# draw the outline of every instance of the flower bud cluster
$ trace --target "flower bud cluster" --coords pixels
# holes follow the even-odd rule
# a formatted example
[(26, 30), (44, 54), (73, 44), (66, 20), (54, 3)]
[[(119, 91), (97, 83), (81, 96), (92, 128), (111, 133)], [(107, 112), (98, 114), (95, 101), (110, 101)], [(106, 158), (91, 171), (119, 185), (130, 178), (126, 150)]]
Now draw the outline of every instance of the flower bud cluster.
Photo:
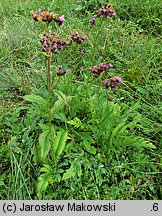
[(88, 39), (88, 37), (89, 36), (85, 35), (81, 37), (80, 37), (78, 33), (72, 33), (71, 37), (72, 35), (72, 40), (77, 43), (80, 44), (84, 41)]
[(114, 10), (110, 10), (111, 5), (109, 4), (105, 4), (104, 8), (103, 6), (99, 11), (96, 11), (96, 14), (102, 18), (109, 18), (115, 16), (116, 16), (116, 12)]
[(90, 23), (93, 25), (95, 24), (96, 20), (96, 18), (94, 17), (90, 19), (89, 22)]
[(59, 54), (60, 50), (62, 50), (65, 45), (69, 45), (73, 42), (72, 41), (66, 42), (68, 41), (61, 40), (57, 37), (55, 31), (52, 36), (52, 37), (49, 38), (47, 34), (45, 33), (42, 38), (38, 39), (39, 43), (40, 41), (42, 45), (41, 48), (42, 51), (48, 53), (50, 46), (51, 41), (52, 43), (51, 49), (52, 53)]
[(62, 65), (58, 65), (58, 69), (57, 74), (58, 76), (62, 76), (68, 73), (70, 71), (67, 69), (63, 71), (62, 70)]
[[(110, 64), (107, 66), (105, 63), (101, 62), (100, 63), (98, 66), (94, 66), (91, 68), (90, 69), (92, 73), (93, 73), (95, 78), (99, 76), (100, 74), (104, 72), (108, 72), (109, 69), (114, 67), (112, 66), (114, 65)], [(106, 78), (103, 82), (103, 83), (106, 87), (107, 88), (113, 88), (117, 89), (120, 87), (116, 84), (122, 82), (122, 79), (119, 77), (113, 77), (109, 80), (111, 81), (109, 83)]]
[(46, 9), (45, 8), (42, 12), (41, 9), (38, 9), (38, 13), (36, 15), (32, 10), (32, 16), (35, 21), (47, 22), (48, 23), (52, 22), (53, 19), (59, 26), (63, 24), (62, 23), (64, 22), (64, 16), (62, 16), (58, 18), (56, 14), (52, 12), (50, 12)]
[(122, 79), (119, 77), (113, 77), (109, 80), (111, 81), (109, 82), (105, 79), (103, 82), (103, 83), (106, 87), (107, 88), (113, 88), (118, 89), (119, 87), (117, 84), (122, 82)]
[(113, 66), (114, 65), (110, 64), (108, 66), (104, 63), (102, 62), (98, 65), (100, 66), (93, 66), (93, 68), (90, 68), (91, 71), (94, 75), (94, 77), (98, 77), (101, 73), (105, 71), (106, 72), (111, 68), (113, 68)]

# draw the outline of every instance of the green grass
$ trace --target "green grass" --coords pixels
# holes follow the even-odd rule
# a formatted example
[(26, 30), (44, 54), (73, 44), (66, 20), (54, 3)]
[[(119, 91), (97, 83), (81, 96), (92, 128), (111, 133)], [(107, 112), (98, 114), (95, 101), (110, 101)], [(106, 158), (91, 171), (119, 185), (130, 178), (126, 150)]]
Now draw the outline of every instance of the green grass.
[[(43, 111), (35, 112), (33, 107), (23, 101), (22, 96), (34, 92), (44, 96), (46, 84), (46, 64), (43, 58), (39, 53), (39, 45), (38, 40), (42, 35), (43, 28), (41, 24), (32, 20), (31, 10), (37, 11), (38, 8), (47, 8), (51, 11), (56, 11), (58, 15), (65, 14), (65, 22), (61, 28), (59, 35), (69, 40), (72, 32), (77, 32), (81, 35), (87, 34), (89, 39), (80, 46), (73, 45), (65, 49), (52, 63), (52, 72), (56, 71), (58, 64), (70, 69), (70, 73), (63, 79), (58, 79), (58, 89), (68, 95), (75, 96), (70, 103), (65, 117), (70, 121), (76, 117), (82, 121), (86, 133), (92, 132), (95, 140), (94, 146), (98, 150), (95, 156), (83, 150), (82, 143), (75, 133), (77, 146), (69, 147), (70, 151), (66, 149), (60, 160), (59, 170), (67, 170), (73, 161), (81, 163), (82, 173), (64, 181), (58, 182), (61, 174), (56, 173), (54, 181), (43, 194), (43, 199), (145, 199), (161, 199), (162, 189), (162, 153), (161, 124), (162, 118), (161, 85), (161, 45), (160, 0), (140, 1), (133, 0), (125, 1), (112, 0), (113, 8), (117, 12), (117, 16), (103, 22), (99, 18), (94, 28), (88, 24), (88, 20), (93, 17), (99, 5), (105, 2), (101, 0), (81, 1), (68, 0), (64, 2), (57, 0), (32, 1), (26, 0), (3, 0), (0, 4), (0, 124), (0, 199), (37, 199), (36, 191), (38, 179), (42, 165), (36, 157), (34, 147), (38, 142), (38, 138), (41, 131), (38, 125), (39, 121), (46, 121)], [(104, 133), (107, 129), (108, 125), (112, 125), (112, 129), (123, 122), (130, 123), (135, 116), (139, 116), (140, 120), (128, 130), (128, 135), (143, 138), (155, 145), (156, 149), (139, 148), (127, 147), (122, 146), (122, 140), (119, 146), (114, 146), (111, 154), (107, 154), (107, 144), (110, 140), (109, 131)], [(120, 76), (123, 80), (122, 88), (117, 91), (106, 91), (103, 85), (99, 85), (102, 79), (94, 81), (89, 68), (102, 62), (115, 65), (109, 73), (113, 76)], [(64, 117), (60, 115), (52, 122), (58, 127), (65, 127), (63, 121)], [(110, 111), (105, 118), (107, 122), (100, 121), (106, 110)], [(69, 124), (69, 133), (73, 134), (76, 130)], [(52, 161), (49, 161), (49, 165), (53, 167)], [(112, 108), (107, 109), (107, 104)], [(119, 138), (114, 136), (114, 141)]]

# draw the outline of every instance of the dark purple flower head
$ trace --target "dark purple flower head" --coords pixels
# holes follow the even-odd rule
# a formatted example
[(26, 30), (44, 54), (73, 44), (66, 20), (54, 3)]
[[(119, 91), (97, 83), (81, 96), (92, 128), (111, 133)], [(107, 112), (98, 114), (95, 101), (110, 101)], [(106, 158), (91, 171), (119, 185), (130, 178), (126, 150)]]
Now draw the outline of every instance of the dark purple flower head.
[(97, 67), (99, 66), (93, 66), (93, 68), (90, 68), (91, 72), (93, 73), (97, 73)]
[(52, 46), (51, 51), (55, 51), (53, 50), (57, 49), (57, 44), (56, 43)]
[(122, 79), (120, 77), (116, 77), (116, 82), (120, 82), (118, 83), (122, 82)]
[(85, 35), (81, 37), (80, 38), (78, 33), (75, 33), (77, 34), (72, 33), (72, 40), (77, 43), (80, 44), (84, 41), (88, 39), (88, 37), (89, 36)]
[(93, 23), (96, 22), (96, 18), (93, 17), (91, 20)]
[(91, 68), (90, 69), (93, 74), (94, 72), (94, 76), (97, 77), (102, 73), (105, 72), (107, 72), (108, 69), (114, 66), (111, 65), (107, 66), (104, 62), (100, 62), (100, 63), (97, 67), (96, 65)]
[(99, 75), (100, 74), (94, 73), (94, 77), (98, 77)]
[(114, 65), (110, 64), (109, 63), (108, 68), (113, 68), (113, 66)]
[(54, 20), (60, 27), (64, 21), (64, 15), (59, 18), (55, 17)]
[(63, 72), (68, 73), (70, 71), (67, 69)]
[(61, 41), (56, 42), (62, 45), (65, 45), (67, 43), (63, 40), (59, 40)]
[(96, 17), (95, 19), (94, 17), (90, 19), (89, 22), (90, 23), (93, 25), (96, 21)]
[(119, 87), (117, 84), (117, 83), (122, 82), (121, 78), (119, 77), (113, 77), (110, 79), (110, 83), (107, 83), (105, 79), (103, 82), (106, 86), (106, 88), (113, 88), (117, 90)]
[(68, 73), (70, 71), (67, 69), (63, 71), (61, 71), (62, 69), (62, 65), (58, 65), (58, 69), (57, 74), (58, 76), (62, 76)]
[(116, 12), (114, 10), (110, 10), (111, 5), (109, 4), (104, 4), (106, 5), (99, 10), (101, 11), (96, 11), (96, 14), (102, 18), (107, 18), (112, 17), (116, 15)]
[(47, 39), (47, 35), (44, 35), (42, 38), (42, 40), (46, 40)]
[(63, 48), (63, 46), (59, 46), (59, 50), (62, 50)]
[(78, 33), (74, 34), (73, 32), (72, 34), (72, 40), (77, 42), (79, 40), (79, 36)]
[(62, 69), (62, 65), (58, 65), (58, 69), (61, 70)]
[(107, 12), (107, 9), (106, 8), (102, 8), (102, 12), (105, 13)]
[(64, 16), (61, 16), (60, 18), (60, 22), (63, 23), (64, 21)]
[(107, 67), (105, 63), (101, 62), (100, 65), (100, 69), (103, 71), (107, 69)]
[(109, 82), (105, 79), (103, 82), (104, 85), (107, 85), (108, 83)]
[(87, 40), (88, 38), (88, 36), (86, 35), (82, 37), (83, 40)]
[(95, 71), (95, 69), (94, 68), (90, 68), (91, 72), (94, 73)]
[(120, 86), (115, 86), (116, 91), (119, 87)]
[(111, 16), (116, 16), (116, 12), (114, 10), (111, 14)]

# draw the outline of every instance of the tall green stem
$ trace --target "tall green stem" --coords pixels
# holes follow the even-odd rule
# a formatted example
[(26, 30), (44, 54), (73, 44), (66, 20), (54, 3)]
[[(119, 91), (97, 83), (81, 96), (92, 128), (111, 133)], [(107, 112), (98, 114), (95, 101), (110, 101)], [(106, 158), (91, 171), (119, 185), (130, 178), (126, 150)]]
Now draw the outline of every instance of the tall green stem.
[(48, 53), (47, 60), (47, 69), (48, 73), (47, 84), (48, 98), (47, 102), (49, 103), (47, 103), (48, 109), (48, 117), (50, 132), (51, 135), (52, 133), (52, 126), (51, 122), (52, 120), (52, 116), (50, 104), (51, 92), (51, 82), (52, 84), (51, 75), (51, 61), (52, 55), (51, 50), (52, 46), (52, 42), (50, 38), (50, 34), (48, 26), (48, 23), (47, 25), (47, 29), (48, 39), (50, 44), (49, 45), (49, 49), (47, 55)]

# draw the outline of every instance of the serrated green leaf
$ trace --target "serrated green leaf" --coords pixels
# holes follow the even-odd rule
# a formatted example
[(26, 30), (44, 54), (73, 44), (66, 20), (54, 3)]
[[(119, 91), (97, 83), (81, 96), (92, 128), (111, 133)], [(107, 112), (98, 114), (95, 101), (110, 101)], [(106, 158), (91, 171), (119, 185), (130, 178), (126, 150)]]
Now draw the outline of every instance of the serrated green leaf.
[(50, 131), (48, 130), (44, 130), (46, 131), (42, 131), (44, 132), (40, 134), (39, 139), (39, 144), (41, 148), (41, 159), (44, 160), (48, 153), (50, 149)]
[(44, 173), (43, 175), (42, 173), (38, 179), (37, 189), (37, 193), (38, 199), (41, 199), (42, 197), (42, 192), (46, 190), (47, 186), (48, 186), (51, 175), (51, 173)]
[(62, 108), (63, 108), (65, 104), (61, 101), (59, 100), (57, 100), (54, 104), (52, 108), (51, 109), (52, 116), (54, 114)]
[(67, 104), (67, 96), (60, 91), (56, 90), (55, 89), (54, 93), (58, 98), (59, 100), (65, 104)]
[(40, 52), (40, 51), (35, 54), (37, 55), (43, 55), (47, 57), (48, 57), (48, 54), (45, 52)]
[(119, 123), (112, 131), (112, 133), (110, 139), (110, 145), (112, 146), (113, 145), (113, 141), (115, 138), (120, 136), (121, 134), (120, 133), (121, 131), (126, 134), (126, 124), (124, 121), (123, 123)]
[(65, 113), (61, 112), (54, 114), (53, 117), (55, 119), (57, 119), (61, 121), (62, 122), (67, 122), (67, 117), (66, 119)]
[(136, 115), (131, 122), (127, 124), (127, 128), (131, 128), (132, 129), (140, 122), (142, 118), (141, 115)]
[(39, 125), (43, 131), (48, 130), (49, 132), (50, 128), (49, 130), (49, 125), (45, 124), (39, 123)]
[(34, 145), (36, 146), (33, 146), (32, 151), (33, 156), (34, 154), (33, 161), (36, 163), (40, 162), (40, 147), (38, 145)]
[(96, 148), (93, 146), (91, 146), (91, 143), (90, 143), (86, 140), (84, 138), (83, 143), (85, 150), (91, 154), (95, 155), (96, 153)]
[(74, 167), (74, 166), (72, 163), (70, 167), (67, 171), (66, 169), (66, 171), (63, 175), (62, 180), (65, 180), (75, 176), (76, 174)]
[(149, 148), (156, 149), (156, 146), (154, 145), (150, 142), (143, 140), (145, 141), (141, 141), (139, 144), (140, 148), (141, 147)]
[(58, 137), (59, 135), (58, 140), (59, 141), (58, 146), (56, 152), (56, 158), (60, 158), (59, 157), (63, 151), (65, 147), (68, 136), (67, 132), (63, 130), (59, 132)]
[(72, 141), (70, 142), (69, 142), (66, 146), (64, 150), (66, 153), (70, 152), (70, 151), (75, 149), (76, 148), (76, 144), (75, 146), (73, 141)]
[(115, 140), (115, 146), (122, 146), (126, 147), (124, 146), (138, 147), (142, 147), (155, 149), (157, 147), (151, 143), (147, 141), (142, 138), (130, 136), (127, 137), (117, 137), (119, 138)]
[(47, 107), (47, 101), (43, 98), (41, 96), (35, 95), (26, 95), (22, 97), (24, 100), (39, 104), (43, 106), (43, 107)]
[(134, 111), (135, 110), (138, 109), (141, 105), (140, 104), (140, 100), (136, 101), (138, 102), (132, 102), (131, 107)]
[(57, 135), (56, 138), (52, 141), (52, 145), (53, 153), (52, 151), (53, 157), (55, 162), (57, 163), (58, 160), (65, 147), (68, 136), (67, 132), (62, 129), (58, 132), (57, 131)]
[(74, 119), (67, 122), (68, 124), (73, 125), (74, 125), (75, 128), (78, 128), (82, 126), (82, 123), (80, 119), (76, 117)]
[(40, 172), (45, 172), (46, 173), (52, 171), (51, 165), (50, 167), (48, 164), (44, 164), (44, 165), (40, 170)]

